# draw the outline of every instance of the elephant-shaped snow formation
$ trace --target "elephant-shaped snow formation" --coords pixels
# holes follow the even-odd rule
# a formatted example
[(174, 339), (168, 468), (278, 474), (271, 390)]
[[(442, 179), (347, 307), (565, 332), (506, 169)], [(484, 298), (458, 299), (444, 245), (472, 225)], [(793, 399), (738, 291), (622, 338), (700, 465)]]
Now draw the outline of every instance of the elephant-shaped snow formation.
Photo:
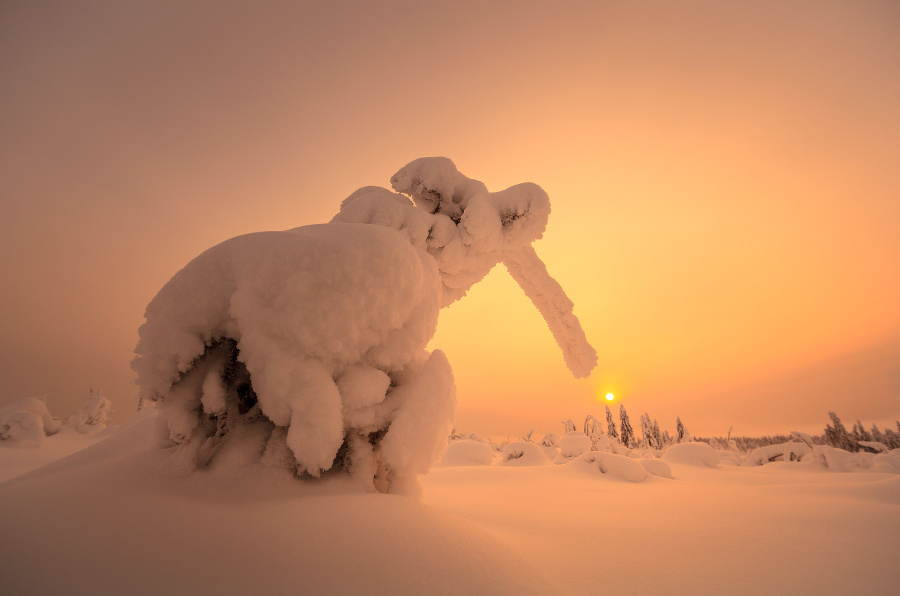
[(450, 366), (442, 351), (425, 349), (435, 330), (440, 309), (458, 299), (501, 261), (544, 316), (573, 374), (587, 377), (597, 360), (572, 310), (572, 304), (530, 246), (543, 234), (550, 211), (549, 199), (540, 187), (525, 183), (491, 194), (482, 183), (463, 176), (447, 158), (423, 158), (410, 163), (391, 178), (395, 193), (380, 187), (361, 188), (345, 200), (332, 222), (284, 231), (247, 234), (226, 241), (202, 253), (169, 280), (147, 307), (133, 364), (142, 400), (157, 401), (177, 450), (191, 466), (203, 466), (227, 448), (254, 454), (265, 464), (291, 467), (298, 475), (340, 469), (381, 491), (407, 490), (440, 458), (453, 422), (456, 393)]

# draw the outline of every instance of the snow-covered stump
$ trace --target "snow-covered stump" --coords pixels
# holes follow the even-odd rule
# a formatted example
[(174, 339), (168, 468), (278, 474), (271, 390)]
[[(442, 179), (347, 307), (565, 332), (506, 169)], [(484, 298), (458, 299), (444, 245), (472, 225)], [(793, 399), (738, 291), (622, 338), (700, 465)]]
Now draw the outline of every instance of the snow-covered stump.
[(459, 173), (447, 158), (422, 158), (407, 165), (391, 178), (394, 188), (412, 198), (377, 187), (361, 188), (345, 200), (331, 223), (234, 237), (202, 253), (174, 276), (148, 305), (133, 363), (142, 400), (158, 401), (171, 439), (188, 468), (208, 466), (228, 449), (250, 454), (265, 465), (288, 466), (299, 475), (317, 476), (328, 470), (344, 470), (376, 490), (409, 492), (442, 454), (455, 412), (455, 390), (451, 368), (442, 352), (425, 350), (434, 333), (440, 308), (460, 298), (497, 264), (503, 261), (543, 315), (573, 374), (585, 377), (596, 363), (596, 354), (585, 337), (567, 297), (529, 245), (544, 234), (550, 201), (540, 187), (526, 183), (495, 193)]

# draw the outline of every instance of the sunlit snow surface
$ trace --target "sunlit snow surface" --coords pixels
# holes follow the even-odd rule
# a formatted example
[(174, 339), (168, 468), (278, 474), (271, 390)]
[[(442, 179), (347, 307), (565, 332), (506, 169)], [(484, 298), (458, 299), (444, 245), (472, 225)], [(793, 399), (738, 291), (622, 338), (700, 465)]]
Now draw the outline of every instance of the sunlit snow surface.
[[(900, 579), (896, 557), (900, 549), (900, 475), (874, 472), (841, 473), (793, 462), (776, 462), (761, 466), (714, 465), (692, 445), (666, 460), (673, 479), (648, 474), (641, 482), (628, 481), (626, 470), (600, 469), (595, 458), (614, 454), (590, 452), (558, 465), (485, 465), (484, 454), (469, 444), (448, 467), (436, 467), (424, 478), (424, 500), (361, 491), (346, 474), (299, 481), (282, 469), (264, 468), (250, 458), (220, 458), (208, 469), (179, 475), (170, 469), (167, 452), (154, 444), (156, 415), (148, 408), (104, 441), (0, 485), (0, 576), (5, 594), (245, 594), (249, 593), (504, 594), (638, 594), (647, 592), (674, 594), (814, 594), (893, 593)], [(28, 449), (5, 448), (1, 452), (26, 454)], [(466, 456), (479, 460), (473, 465), (460, 465)]]

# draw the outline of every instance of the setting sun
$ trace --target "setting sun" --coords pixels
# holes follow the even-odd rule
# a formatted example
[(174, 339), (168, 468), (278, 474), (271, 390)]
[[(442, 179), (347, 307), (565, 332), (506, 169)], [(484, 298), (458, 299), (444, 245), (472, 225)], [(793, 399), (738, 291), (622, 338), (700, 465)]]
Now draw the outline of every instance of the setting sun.
[(607, 399), (605, 400), (612, 401), (614, 398), (614, 394), (612, 393), (607, 393), (605, 397)]

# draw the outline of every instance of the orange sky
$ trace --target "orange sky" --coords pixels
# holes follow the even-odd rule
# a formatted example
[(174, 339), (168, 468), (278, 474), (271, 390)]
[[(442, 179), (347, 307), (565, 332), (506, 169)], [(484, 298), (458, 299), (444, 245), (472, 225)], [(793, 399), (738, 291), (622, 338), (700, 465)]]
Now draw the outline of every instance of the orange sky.
[(596, 396), (614, 390), (636, 421), (645, 410), (671, 430), (676, 414), (697, 434), (822, 429), (832, 408), (847, 420), (884, 423), (900, 418), (900, 120), (900, 11), (893, 2), (691, 3), (479, 2), (295, 3), (159, 2), (140, 5), (6, 2), (0, 6), (0, 336), (0, 405), (25, 396), (46, 395), (51, 411), (64, 416), (86, 399), (89, 385), (103, 387), (124, 420), (134, 409), (129, 363), (146, 303), (169, 277), (199, 252), (235, 234), (328, 221), (348, 193), (367, 184), (389, 185), (389, 176), (416, 156), (444, 155), (493, 190), (532, 180), (549, 192), (553, 209), (547, 233), (535, 248), (576, 304), (576, 312), (600, 355), (600, 365), (589, 380), (573, 381), (537, 312), (500, 266), (461, 302), (444, 311), (432, 346), (448, 352), (459, 389), (458, 428), (490, 435), (560, 431), (559, 420), (603, 413)]

